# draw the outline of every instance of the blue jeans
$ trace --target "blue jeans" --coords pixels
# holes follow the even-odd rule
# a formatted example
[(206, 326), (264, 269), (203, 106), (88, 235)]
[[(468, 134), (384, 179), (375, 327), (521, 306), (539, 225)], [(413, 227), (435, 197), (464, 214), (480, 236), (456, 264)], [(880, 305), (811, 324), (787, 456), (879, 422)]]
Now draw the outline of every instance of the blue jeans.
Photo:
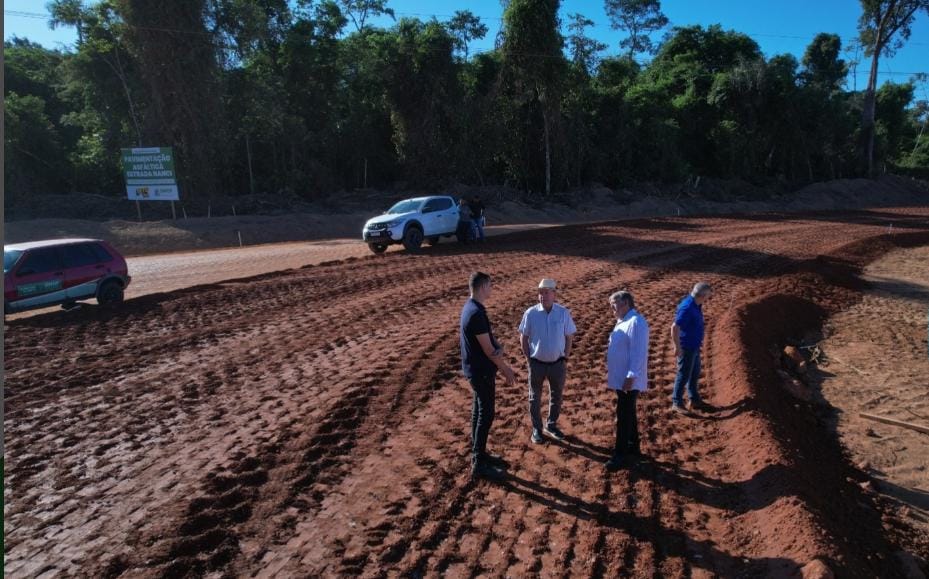
[(674, 404), (679, 405), (683, 405), (683, 391), (686, 384), (689, 399), (693, 403), (700, 403), (701, 399), (697, 388), (701, 369), (700, 354), (699, 350), (690, 350), (682, 349), (683, 354), (677, 361), (677, 375), (674, 385), (672, 399)]
[(484, 239), (483, 223), (484, 221), (483, 217), (473, 219), (474, 229), (476, 232), (476, 239), (483, 241)]

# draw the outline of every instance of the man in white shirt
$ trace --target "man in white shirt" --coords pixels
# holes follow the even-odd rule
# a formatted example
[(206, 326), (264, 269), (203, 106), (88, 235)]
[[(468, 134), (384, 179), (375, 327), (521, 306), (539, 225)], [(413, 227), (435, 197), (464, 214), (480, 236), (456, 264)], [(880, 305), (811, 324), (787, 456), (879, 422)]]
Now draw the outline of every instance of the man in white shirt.
[(618, 291), (610, 296), (610, 306), (617, 321), (610, 336), (607, 354), (607, 387), (615, 391), (617, 396), (616, 415), (616, 442), (613, 455), (606, 464), (608, 471), (616, 471), (623, 467), (627, 456), (641, 456), (636, 411), (636, 402), (638, 394), (647, 390), (647, 367), (649, 344), (649, 327), (643, 316), (636, 311), (633, 295), (627, 291)]
[[(559, 441), (565, 437), (556, 425), (560, 414), (563, 390), (566, 376), (566, 361), (570, 354), (573, 336), (576, 332), (576, 327), (568, 309), (555, 302), (556, 292), (556, 280), (546, 278), (541, 280), (538, 291), (539, 304), (526, 309), (519, 326), (521, 346), (529, 367), (529, 407), (532, 426), (531, 442), (537, 444), (544, 442), (544, 433)], [(543, 382), (547, 379), (549, 384), (550, 400), (547, 422), (543, 429), (540, 406)]]

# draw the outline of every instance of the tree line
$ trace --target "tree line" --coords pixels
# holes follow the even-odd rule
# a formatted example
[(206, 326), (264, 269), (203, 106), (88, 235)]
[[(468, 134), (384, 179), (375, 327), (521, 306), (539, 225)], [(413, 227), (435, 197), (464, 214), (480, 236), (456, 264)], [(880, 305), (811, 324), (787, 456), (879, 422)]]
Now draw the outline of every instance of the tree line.
[(788, 54), (765, 57), (751, 36), (719, 26), (674, 26), (656, 43), (652, 34), (669, 24), (657, 0), (604, 0), (610, 24), (624, 34), (619, 56), (603, 56), (607, 46), (587, 36), (593, 21), (581, 14), (561, 15), (560, 0), (503, 0), (503, 21), (492, 50), (470, 52), (470, 43), (485, 36), (489, 29), (468, 10), (458, 11), (447, 21), (398, 18), (388, 27), (374, 26), (371, 21), (396, 16), (385, 0), (106, 0), (87, 5), (79, 0), (56, 0), (48, 5), (50, 25), (75, 27), (78, 39), (73, 51), (52, 50), (18, 37), (5, 43), (5, 183), (9, 203), (36, 193), (79, 191), (123, 195), (119, 148), (135, 146), (173, 146), (182, 195), (193, 202), (227, 194), (284, 192), (306, 197), (359, 188), (431, 188), (453, 183), (511, 186), (532, 195), (549, 195), (599, 182), (613, 187), (636, 181), (674, 182), (700, 176), (797, 183), (893, 171), (929, 172), (929, 135), (924, 135), (929, 103), (917, 99), (915, 81), (877, 85), (878, 60), (902, 46), (918, 13), (929, 13), (929, 0), (862, 0), (860, 40), (872, 64), (868, 84), (861, 92), (844, 87), (849, 67), (838, 35), (823, 32), (813, 39), (800, 60)]

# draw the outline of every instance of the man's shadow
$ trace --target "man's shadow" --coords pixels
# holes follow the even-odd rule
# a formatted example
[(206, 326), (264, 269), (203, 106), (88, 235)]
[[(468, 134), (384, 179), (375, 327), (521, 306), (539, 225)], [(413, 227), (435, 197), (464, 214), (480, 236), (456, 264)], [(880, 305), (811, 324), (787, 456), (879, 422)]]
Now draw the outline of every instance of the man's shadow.
[(612, 449), (586, 442), (575, 436), (571, 435), (566, 435), (562, 441), (552, 441), (552, 443), (560, 446), (580, 456), (596, 462), (604, 462), (612, 456)]

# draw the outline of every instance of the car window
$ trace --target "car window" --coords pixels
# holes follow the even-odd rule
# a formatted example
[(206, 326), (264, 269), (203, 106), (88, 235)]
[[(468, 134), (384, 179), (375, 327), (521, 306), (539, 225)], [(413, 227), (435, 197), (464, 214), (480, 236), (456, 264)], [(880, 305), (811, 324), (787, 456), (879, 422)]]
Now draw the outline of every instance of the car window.
[(388, 214), (400, 214), (418, 211), (421, 201), (405, 200), (396, 204), (387, 211)]
[(32, 250), (28, 252), (23, 263), (18, 270), (17, 275), (24, 275), (45, 273), (61, 269), (58, 248), (54, 247), (49, 247)]
[(93, 249), (93, 245), (86, 243), (70, 245), (63, 247), (64, 261), (68, 268), (88, 266), (98, 263), (100, 261), (96, 253)]
[(452, 200), (448, 198), (441, 198), (433, 201), (437, 204), (436, 210), (444, 210), (452, 208)]
[(114, 259), (110, 252), (100, 243), (93, 243), (87, 245), (94, 253), (96, 257), (96, 262), (103, 263), (108, 262)]
[(429, 213), (437, 211), (439, 208), (436, 202), (438, 200), (430, 200), (425, 203), (422, 210), (422, 213)]
[(22, 254), (23, 252), (20, 250), (4, 250), (4, 273), (8, 272), (13, 266)]

